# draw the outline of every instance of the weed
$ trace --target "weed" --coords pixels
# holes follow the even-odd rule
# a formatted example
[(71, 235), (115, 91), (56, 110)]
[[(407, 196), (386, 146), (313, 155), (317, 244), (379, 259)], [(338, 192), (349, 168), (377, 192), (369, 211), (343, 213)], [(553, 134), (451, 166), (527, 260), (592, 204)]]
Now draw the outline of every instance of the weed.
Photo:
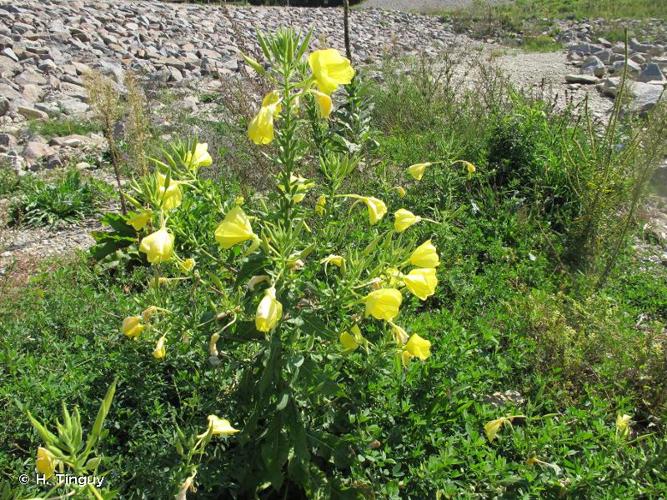
[(93, 132), (100, 132), (101, 130), (99, 123), (91, 121), (84, 121), (68, 118), (59, 118), (45, 121), (37, 120), (33, 120), (28, 123), (28, 128), (30, 132), (35, 133), (47, 139), (64, 136), (73, 135), (86, 135)]

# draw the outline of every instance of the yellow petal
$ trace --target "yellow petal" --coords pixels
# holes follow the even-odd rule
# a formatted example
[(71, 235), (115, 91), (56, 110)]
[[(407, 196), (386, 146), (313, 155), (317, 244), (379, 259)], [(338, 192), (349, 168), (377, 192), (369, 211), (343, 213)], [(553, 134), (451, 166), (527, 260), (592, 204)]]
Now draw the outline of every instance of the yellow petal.
[(409, 338), (407, 332), (401, 327), (391, 322), (393, 336), (396, 342), (399, 346), (403, 346), (407, 343)]
[(135, 338), (144, 330), (145, 326), (141, 324), (142, 318), (141, 316), (129, 316), (123, 320), (121, 329), (123, 334), (130, 338)]
[(324, 215), (326, 209), (326, 205), (327, 199), (325, 195), (320, 195), (316, 203), (315, 210), (316, 213), (321, 216)]
[(282, 305), (276, 298), (276, 291), (273, 286), (265, 291), (265, 295), (260, 302), (256, 313), (255, 324), (258, 331), (267, 333), (271, 331), (278, 323), (282, 316)]
[(320, 91), (326, 94), (330, 94), (337, 89), (338, 85), (351, 83), (355, 73), (348, 59), (344, 57), (335, 49), (325, 49), (323, 50), (316, 50), (309, 55), (308, 61), (315, 80)]
[(162, 209), (167, 210), (171, 210), (178, 207), (182, 201), (182, 192), (179, 182), (169, 178), (169, 182), (167, 185), (167, 176), (159, 172), (156, 174), (157, 178), (159, 191), (159, 195)]
[(321, 260), (320, 263), (325, 265), (325, 267), (330, 264), (334, 265), (340, 268), (341, 268), (345, 265), (345, 260), (342, 256), (338, 255), (329, 255), (329, 256)]
[(490, 421), (484, 425), (484, 430), (487, 437), (490, 442), (494, 441), (498, 433), (504, 424), (508, 423), (510, 421), (506, 417), (503, 417)]
[(56, 464), (56, 460), (53, 454), (47, 449), (43, 447), (39, 447), (37, 452), (36, 467), (37, 471), (41, 474), (43, 474), (46, 479), (48, 479), (53, 476), (55, 470)]
[(416, 180), (421, 180), (427, 167), (433, 164), (430, 162), (426, 162), (424, 163), (420, 163), (414, 164), (407, 168), (407, 172)]
[(416, 357), (423, 361), (427, 359), (430, 355), (431, 342), (421, 337), (417, 334), (413, 334), (410, 338), (405, 345), (405, 350), (410, 353), (411, 356)]
[(403, 281), (408, 289), (416, 296), (422, 300), (426, 300), (430, 296), (434, 294), (438, 281), (436, 275), (436, 270), (433, 268), (417, 268), (419, 269), (414, 269), (408, 274), (403, 276)]
[(369, 293), (364, 299), (366, 307), (366, 315), (370, 315), (377, 319), (391, 321), (398, 315), (400, 306), (402, 302), (402, 296), (399, 290), (391, 288), (382, 288)]
[(187, 159), (188, 161), (186, 162), (190, 168), (196, 169), (200, 167), (206, 167), (212, 165), (212, 158), (208, 152), (208, 143), (197, 143), (195, 147), (194, 154), (189, 153)]
[(148, 261), (153, 264), (169, 261), (173, 256), (174, 236), (165, 228), (163, 228), (143, 238), (140, 244), (139, 250), (147, 255)]
[(127, 220), (127, 223), (133, 227), (137, 231), (139, 231), (145, 227), (152, 218), (152, 211), (148, 210), (144, 210), (133, 215)]
[(166, 354), (166, 350), (165, 343), (166, 340), (164, 336), (160, 337), (152, 354), (154, 358), (160, 360), (164, 358)]
[(399, 209), (394, 213), (395, 218), (394, 227), (396, 231), (400, 233), (404, 231), (411, 226), (421, 221), (421, 217), (415, 215), (411, 212), (405, 209)]
[(249, 219), (243, 210), (240, 206), (234, 206), (227, 214), (215, 231), (215, 239), (221, 245), (223, 249), (228, 249), (237, 244), (255, 238)]
[(371, 226), (377, 223), (383, 218), (387, 211), (387, 208), (383, 201), (378, 199), (374, 197), (364, 197), (362, 199), (366, 205), (368, 209), (369, 219)]
[(263, 145), (271, 143), (274, 138), (274, 127), (273, 122), (275, 109), (272, 106), (268, 107), (262, 106), (250, 123), (248, 129), (248, 136), (256, 145)]
[(410, 264), (420, 267), (427, 268), (436, 268), (439, 264), (439, 257), (437, 253), (436, 247), (432, 244), (431, 240), (428, 240), (414, 250), (409, 259)]
[(187, 258), (189, 259), (185, 259), (180, 265), (180, 268), (182, 272), (188, 273), (192, 271), (196, 265), (196, 261), (192, 258)]
[(323, 118), (329, 118), (333, 108), (332, 100), (330, 96), (322, 92), (315, 90), (311, 90), (314, 96), (319, 110), (320, 116)]

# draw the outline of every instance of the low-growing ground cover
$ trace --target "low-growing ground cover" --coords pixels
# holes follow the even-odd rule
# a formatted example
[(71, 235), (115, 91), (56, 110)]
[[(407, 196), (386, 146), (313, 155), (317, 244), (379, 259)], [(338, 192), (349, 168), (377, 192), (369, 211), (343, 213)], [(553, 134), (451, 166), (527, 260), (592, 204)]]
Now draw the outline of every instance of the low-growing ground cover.
[[(624, 238), (619, 252), (613, 252), (639, 178), (630, 174), (647, 157), (664, 151), (639, 149), (628, 158), (609, 151), (613, 162), (600, 161), (605, 141), (592, 142), (587, 123), (514, 92), (502, 78), (490, 75), (468, 90), (446, 69), (423, 61), (403, 67), (389, 64), (382, 69), (382, 84), (354, 82), (334, 98), (340, 109), (329, 122), (310, 116), (318, 107), (304, 109), (315, 145), (301, 153), (299, 173), (323, 187), (340, 180), (339, 193), (359, 193), (384, 200), (391, 214), (404, 207), (426, 219), (391, 237), (408, 246), (430, 239), (440, 255), (437, 292), (424, 302), (405, 292), (399, 326), (432, 342), (430, 356), (401, 365), (387, 324), (359, 319), (353, 311), (328, 309), (321, 293), (343, 294), (335, 287), (343, 270), (331, 259), (324, 270), (318, 259), (341, 251), (353, 274), (355, 255), (374, 250), (368, 216), (348, 202), (334, 217), (308, 217), (309, 230), (319, 237), (312, 253), (289, 261), (289, 291), (282, 291), (286, 311), (310, 310), (317, 303), (319, 315), (290, 313), (283, 318), (288, 333), (313, 324), (317, 341), (282, 339), (291, 357), (283, 372), (301, 383), (290, 391), (266, 381), (270, 361), (252, 341), (252, 326), (222, 332), (214, 354), (209, 340), (215, 326), (228, 323), (225, 307), (242, 294), (242, 319), (254, 318), (257, 299), (243, 286), (267, 264), (242, 258), (242, 249), (223, 253), (212, 236), (224, 214), (238, 206), (248, 211), (254, 229), (266, 215), (268, 176), (281, 169), (267, 160), (264, 175), (236, 176), (235, 160), (248, 165), (247, 117), (215, 130), (229, 143), (209, 179), (188, 179), (166, 222), (174, 234), (177, 255), (196, 258), (195, 272), (167, 263), (159, 275), (137, 248), (137, 234), (113, 218), (114, 242), (128, 243), (121, 255), (96, 262), (84, 254), (34, 278), (24, 290), (4, 290), (0, 302), (0, 401), (4, 407), (0, 467), (6, 495), (23, 497), (38, 494), (35, 485), (17, 486), (17, 475), (33, 472), (36, 449), (44, 444), (26, 418), (26, 409), (41, 421), (53, 424), (62, 403), (78, 404), (87, 429), (112, 379), (119, 381), (99, 450), (109, 489), (123, 498), (164, 498), (174, 495), (196, 467), (197, 498), (253, 497), (244, 487), (250, 483), (261, 498), (341, 497), (438, 498), (509, 496), (660, 497), (667, 492), (665, 465), (667, 271), (638, 259)], [(168, 337), (166, 352), (160, 352), (149, 329), (133, 342), (120, 332), (123, 320), (154, 304), (173, 313), (152, 312)], [(243, 433), (224, 440), (216, 438), (201, 455), (188, 455), (209, 414), (227, 418)], [(338, 336), (351, 315), (362, 325), (363, 335), (376, 344), (345, 353)], [(260, 401), (253, 391), (268, 382), (277, 386), (252, 434), (243, 432)], [(289, 205), (295, 212), (317, 213), (319, 199), (306, 191), (306, 198)], [(658, 111), (642, 137), (644, 148), (665, 123)], [(266, 147), (270, 158), (290, 148), (285, 135)], [(297, 412), (304, 425), (302, 435), (289, 426), (286, 412)], [(635, 127), (628, 122), (610, 136), (631, 138)], [(422, 167), (419, 181), (404, 168), (422, 162), (435, 162)], [(614, 269), (605, 281), (599, 280), (610, 258)], [(290, 127), (276, 116), (276, 135)], [(282, 242), (277, 221), (272, 243)], [(304, 193), (305, 178), (290, 196)], [(223, 289), (231, 278), (241, 286)], [(269, 93), (264, 107), (277, 105)], [(162, 180), (164, 194), (172, 183)]]

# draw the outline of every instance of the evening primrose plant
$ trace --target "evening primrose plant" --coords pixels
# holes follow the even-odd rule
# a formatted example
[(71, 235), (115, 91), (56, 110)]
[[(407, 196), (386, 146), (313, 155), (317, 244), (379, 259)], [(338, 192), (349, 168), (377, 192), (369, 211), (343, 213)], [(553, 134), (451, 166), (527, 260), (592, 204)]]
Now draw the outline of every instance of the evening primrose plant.
[[(157, 362), (168, 362), (183, 335), (173, 325), (189, 312), (171, 310), (168, 284), (197, 287), (207, 291), (211, 311), (203, 318), (189, 320), (188, 345), (207, 350), (209, 365), (218, 367), (222, 362), (238, 367), (238, 385), (220, 391), (234, 391), (239, 405), (233, 413), (221, 407), (220, 416), (209, 416), (209, 431), (188, 437), (180, 429), (177, 448), (181, 456), (179, 499), (194, 489), (200, 476), (200, 459), (217, 444), (212, 437), (222, 435), (225, 439), (222, 446), (234, 448), (230, 480), (242, 494), (256, 495), (269, 488), (280, 492), (288, 482), (313, 495), (351, 486), (331, 483), (332, 469), (348, 452), (329, 426), (312, 419), (308, 408), (333, 404), (344, 390), (338, 379), (350, 360), (360, 355), (372, 360), (381, 359), (399, 374), (413, 363), (429, 359), (433, 339), (408, 332), (400, 310), (407, 301), (426, 302), (437, 291), (437, 269), (441, 261), (431, 240), (417, 241), (414, 227), (439, 223), (402, 207), (392, 207), (376, 193), (356, 193), (345, 189), (346, 179), (357, 170), (359, 155), (312, 146), (317, 140), (314, 132), (327, 126), (338, 103), (341, 88), (354, 82), (355, 72), (349, 61), (333, 48), (308, 52), (311, 36), (284, 29), (271, 36), (257, 35), (265, 61), (244, 57), (272, 89), (261, 98), (255, 115), (247, 125), (250, 147), (262, 147), (275, 166), (275, 190), (255, 195), (247, 201), (210, 192), (210, 186), (199, 179), (199, 170), (212, 164), (205, 145), (194, 141), (171, 147), (164, 160), (154, 160), (155, 172), (130, 183), (133, 193), (127, 198), (134, 208), (125, 221), (135, 233), (135, 245), (155, 271), (143, 314), (138, 311), (124, 319), (120, 328), (129, 341), (150, 343), (149, 350)], [(175, 223), (189, 195), (205, 201), (212, 213), (220, 214), (216, 228)], [(349, 246), (345, 219), (362, 220), (365, 241)], [(189, 247), (198, 257), (179, 255), (180, 238), (188, 239)], [(341, 389), (321, 391), (321, 384), (328, 384)]]

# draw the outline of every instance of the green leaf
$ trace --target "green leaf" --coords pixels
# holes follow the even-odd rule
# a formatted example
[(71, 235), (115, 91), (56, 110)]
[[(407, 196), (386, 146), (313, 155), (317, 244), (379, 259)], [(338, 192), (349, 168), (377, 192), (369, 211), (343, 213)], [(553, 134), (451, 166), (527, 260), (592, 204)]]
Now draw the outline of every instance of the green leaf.
[(84, 454), (85, 455), (91, 451), (101, 435), (102, 427), (105, 419), (110, 409), (113, 398), (115, 394), (117, 380), (114, 380), (108, 390), (103, 400), (102, 401), (95, 421), (90, 434), (88, 437)]

